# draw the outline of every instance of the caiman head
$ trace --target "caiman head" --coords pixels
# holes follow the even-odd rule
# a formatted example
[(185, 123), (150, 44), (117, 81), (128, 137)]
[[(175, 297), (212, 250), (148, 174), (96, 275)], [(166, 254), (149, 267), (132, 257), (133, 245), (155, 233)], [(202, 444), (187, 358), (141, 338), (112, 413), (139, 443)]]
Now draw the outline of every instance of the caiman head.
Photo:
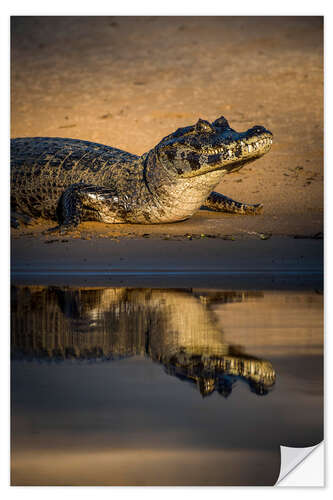
[(267, 153), (271, 149), (273, 134), (262, 126), (256, 125), (244, 132), (237, 132), (231, 128), (227, 120), (222, 116), (212, 123), (200, 118), (195, 125), (181, 128), (164, 138), (149, 154), (150, 160), (167, 168), (171, 174), (184, 178), (195, 177), (215, 171), (219, 171), (223, 174), (233, 172), (239, 169), (245, 164), (253, 161)]

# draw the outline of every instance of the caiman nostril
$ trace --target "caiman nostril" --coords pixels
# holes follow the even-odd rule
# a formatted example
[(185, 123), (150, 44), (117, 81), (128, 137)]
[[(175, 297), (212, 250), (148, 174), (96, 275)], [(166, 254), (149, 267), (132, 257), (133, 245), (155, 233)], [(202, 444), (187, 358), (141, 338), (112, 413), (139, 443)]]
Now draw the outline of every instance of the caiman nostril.
[(221, 116), (213, 122), (213, 125), (216, 127), (223, 128), (221, 129), (226, 129), (230, 128), (229, 124), (227, 120), (224, 116)]

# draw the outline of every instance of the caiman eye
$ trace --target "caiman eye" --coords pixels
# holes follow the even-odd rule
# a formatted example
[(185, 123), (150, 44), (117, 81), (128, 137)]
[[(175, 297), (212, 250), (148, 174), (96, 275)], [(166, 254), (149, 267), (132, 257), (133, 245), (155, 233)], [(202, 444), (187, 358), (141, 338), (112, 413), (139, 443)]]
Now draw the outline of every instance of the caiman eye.
[(199, 132), (213, 132), (214, 130), (209, 122), (200, 118), (196, 124), (195, 126), (195, 130)]
[(225, 117), (223, 116), (221, 116), (213, 122), (213, 125), (217, 127), (225, 129), (230, 128), (229, 124)]

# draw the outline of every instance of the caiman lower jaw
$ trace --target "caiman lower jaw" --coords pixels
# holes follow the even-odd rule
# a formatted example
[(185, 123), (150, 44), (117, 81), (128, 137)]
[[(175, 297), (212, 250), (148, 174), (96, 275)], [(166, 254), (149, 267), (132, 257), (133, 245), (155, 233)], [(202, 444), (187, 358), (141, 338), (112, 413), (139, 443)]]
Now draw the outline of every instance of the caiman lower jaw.
[(190, 172), (186, 172), (181, 175), (182, 178), (190, 178), (197, 177), (208, 174), (213, 174), (218, 172), (222, 174), (224, 171), (224, 173), (228, 173), (228, 169), (225, 165), (220, 162), (219, 164), (213, 165), (202, 165), (201, 168)]

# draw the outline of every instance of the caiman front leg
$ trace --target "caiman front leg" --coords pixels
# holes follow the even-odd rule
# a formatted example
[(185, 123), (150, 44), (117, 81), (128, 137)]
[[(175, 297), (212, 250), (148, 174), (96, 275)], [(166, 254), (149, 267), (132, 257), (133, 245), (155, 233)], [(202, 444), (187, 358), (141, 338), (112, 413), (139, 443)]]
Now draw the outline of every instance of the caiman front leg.
[(32, 220), (32, 218), (25, 214), (20, 213), (16, 212), (12, 212), (11, 215), (11, 227), (16, 229), (20, 227), (21, 225), (22, 224), (27, 225), (31, 224)]
[(118, 199), (114, 189), (91, 185), (86, 185), (82, 183), (72, 185), (64, 191), (58, 202), (57, 214), (59, 225), (46, 231), (49, 232), (59, 232), (63, 234), (76, 228), (82, 220), (84, 214), (87, 210), (95, 215), (91, 219), (101, 221), (106, 221), (106, 212), (109, 214), (112, 210), (115, 214), (119, 210), (118, 203)]
[(255, 215), (259, 214), (263, 208), (263, 204), (247, 204), (235, 201), (228, 197), (219, 193), (213, 191), (209, 196), (207, 200), (204, 205), (206, 207), (213, 210), (227, 212), (236, 214)]

